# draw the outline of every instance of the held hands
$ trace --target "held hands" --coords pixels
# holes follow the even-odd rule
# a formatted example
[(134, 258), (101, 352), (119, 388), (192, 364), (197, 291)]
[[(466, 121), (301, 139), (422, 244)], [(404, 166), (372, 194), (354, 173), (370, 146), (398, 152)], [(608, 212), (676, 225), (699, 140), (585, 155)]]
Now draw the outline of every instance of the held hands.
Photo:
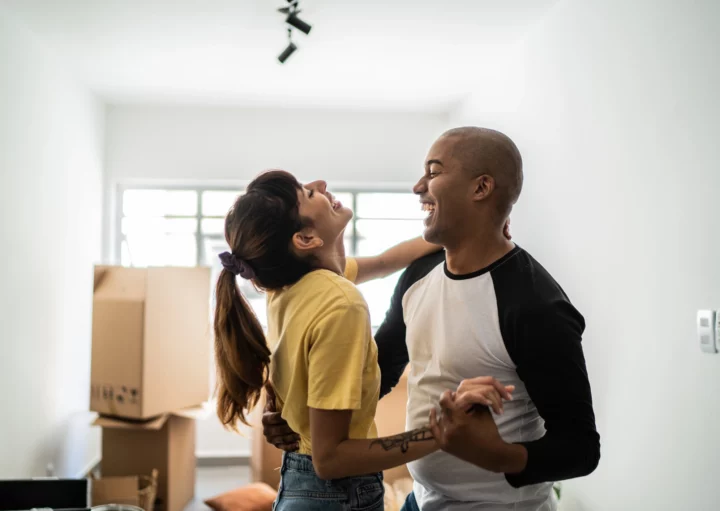
[(512, 389), (502, 386), (493, 378), (483, 377), (464, 381), (455, 393), (447, 391), (443, 394), (440, 401), (441, 413), (440, 418), (435, 408), (430, 411), (430, 428), (436, 441), (441, 449), (457, 457), (490, 471), (496, 472), (513, 473), (522, 471), (527, 463), (527, 452), (524, 447), (505, 443), (500, 435), (497, 426), (489, 408), (473, 406), (479, 404), (490, 406), (501, 411), (502, 399), (511, 398)]
[(276, 398), (273, 387), (268, 383), (265, 387), (267, 398), (262, 417), (263, 433), (267, 442), (284, 451), (293, 452), (298, 450), (300, 438), (288, 425), (286, 421), (282, 418), (281, 413), (277, 412), (275, 400)]
[(461, 383), (454, 394), (454, 398), (458, 407), (463, 408), (469, 412), (476, 405), (483, 405), (491, 408), (495, 414), (503, 414), (503, 401), (511, 401), (515, 386), (511, 385), (505, 386), (494, 378), (488, 376), (464, 380)]

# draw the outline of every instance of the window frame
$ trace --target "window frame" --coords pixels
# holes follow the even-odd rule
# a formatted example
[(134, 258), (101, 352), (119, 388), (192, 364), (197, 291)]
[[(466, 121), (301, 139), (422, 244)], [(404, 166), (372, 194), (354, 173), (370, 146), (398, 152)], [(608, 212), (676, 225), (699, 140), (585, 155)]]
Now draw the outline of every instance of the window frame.
[[(123, 200), (124, 192), (130, 190), (157, 190), (180, 191), (194, 191), (197, 195), (197, 211), (195, 215), (165, 215), (161, 218), (174, 219), (195, 218), (196, 266), (201, 266), (205, 258), (205, 239), (217, 241), (224, 241), (224, 236), (220, 234), (203, 234), (201, 221), (205, 218), (223, 218), (215, 216), (203, 216), (202, 211), (202, 198), (203, 192), (210, 191), (229, 192), (244, 191), (250, 181), (242, 181), (234, 185), (191, 185), (162, 183), (118, 184), (116, 190), (114, 229), (115, 234), (114, 239), (113, 256), (118, 265), (122, 262), (122, 246), (125, 236), (122, 231), (123, 209)], [(411, 193), (412, 185), (408, 184), (387, 183), (376, 186), (343, 184), (331, 187), (332, 193), (353, 195), (351, 209), (357, 213), (358, 194), (367, 193)], [(357, 228), (357, 222), (364, 219), (377, 220), (417, 220), (413, 218), (378, 218), (360, 217), (354, 213), (352, 221), (351, 252), (350, 256), (356, 256), (360, 238)]]

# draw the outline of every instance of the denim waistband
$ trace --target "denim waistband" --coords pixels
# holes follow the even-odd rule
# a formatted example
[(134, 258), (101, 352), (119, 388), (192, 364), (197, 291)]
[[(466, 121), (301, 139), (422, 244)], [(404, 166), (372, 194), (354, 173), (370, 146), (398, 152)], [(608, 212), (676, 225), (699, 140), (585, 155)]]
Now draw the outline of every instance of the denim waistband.
[(283, 469), (290, 469), (303, 472), (315, 473), (315, 472), (311, 456), (290, 452), (283, 452)]
[[(282, 470), (284, 471), (287, 469), (314, 474), (316, 474), (312, 461), (312, 457), (308, 455), (305, 455), (292, 452), (284, 452), (283, 455)], [(383, 481), (383, 476), (382, 472), (377, 474), (367, 474), (374, 476), (379, 476), (380, 480)]]

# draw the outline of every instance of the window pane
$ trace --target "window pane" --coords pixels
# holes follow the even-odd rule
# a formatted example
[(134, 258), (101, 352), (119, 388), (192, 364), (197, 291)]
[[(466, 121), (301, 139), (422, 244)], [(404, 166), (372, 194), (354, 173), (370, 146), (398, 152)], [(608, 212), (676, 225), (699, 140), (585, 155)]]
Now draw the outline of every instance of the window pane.
[(380, 325), (384, 319), (390, 303), (393, 292), (400, 274), (400, 271), (385, 278), (364, 283), (358, 286), (368, 304), (372, 326), (376, 327)]
[(128, 216), (155, 217), (170, 215), (175, 216), (192, 216), (197, 215), (197, 192), (184, 190), (183, 191), (165, 190), (126, 190), (123, 194), (123, 215)]
[(423, 222), (419, 220), (357, 220), (357, 227), (359, 239), (358, 242), (358, 256), (367, 256), (376, 255), (396, 244), (405, 240), (422, 235), (424, 228)]
[(213, 234), (224, 235), (224, 228), (225, 220), (220, 218), (203, 218), (201, 221), (201, 228), (202, 234)]
[(359, 218), (414, 219), (422, 219), (427, 215), (421, 209), (418, 197), (414, 194), (410, 193), (357, 193), (357, 209), (356, 213)]
[(242, 193), (239, 191), (205, 191), (202, 195), (202, 216), (212, 216), (225, 217), (236, 199)]
[(148, 235), (172, 233), (178, 233), (195, 234), (197, 227), (197, 222), (195, 218), (185, 218), (181, 219), (157, 217), (126, 217), (122, 219), (122, 225), (121, 230), (122, 234), (144, 234)]
[(129, 266), (195, 266), (197, 262), (197, 249), (195, 235), (181, 234), (131, 233), (126, 235)]

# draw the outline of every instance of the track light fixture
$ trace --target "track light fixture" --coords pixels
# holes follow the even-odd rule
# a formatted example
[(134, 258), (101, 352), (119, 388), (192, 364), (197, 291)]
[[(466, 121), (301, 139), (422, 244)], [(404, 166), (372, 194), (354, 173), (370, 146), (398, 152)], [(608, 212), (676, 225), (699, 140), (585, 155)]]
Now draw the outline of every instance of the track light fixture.
[(290, 26), (288, 29), (288, 34), (289, 44), (285, 49), (278, 57), (279, 62), (283, 63), (298, 49), (292, 40), (292, 29), (294, 28), (308, 35), (313, 27), (298, 17), (298, 13), (302, 12), (298, 9), (299, 0), (287, 0), (289, 5), (278, 9), (278, 12), (287, 15), (285, 22)]
[(284, 64), (287, 59), (297, 50), (297, 46), (292, 42), (292, 33), (291, 29), (288, 29), (288, 34), (289, 44), (278, 57), (279, 63)]

